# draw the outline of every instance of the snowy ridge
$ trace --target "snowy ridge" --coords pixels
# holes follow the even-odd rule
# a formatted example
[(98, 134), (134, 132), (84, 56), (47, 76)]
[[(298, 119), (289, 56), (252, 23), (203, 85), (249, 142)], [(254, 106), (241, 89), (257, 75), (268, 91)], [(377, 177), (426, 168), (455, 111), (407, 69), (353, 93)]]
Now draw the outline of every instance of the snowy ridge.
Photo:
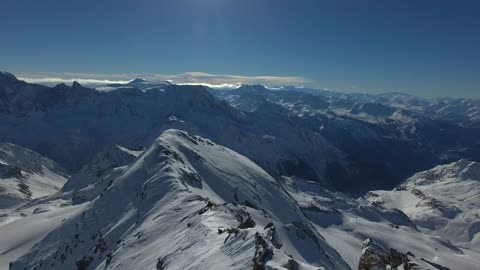
[[(19, 210), (34, 223), (36, 219), (31, 209), (46, 208), (45, 214), (72, 208), (73, 212), (23, 256), (11, 264), (11, 269), (111, 269), (356, 269), (360, 260), (363, 242), (370, 237), (387, 249), (394, 248), (405, 254), (410, 250), (422, 264), (421, 258), (433, 263), (455, 269), (475, 269), (477, 252), (463, 249), (441, 238), (422, 233), (403, 212), (361, 199), (356, 200), (337, 192), (330, 191), (318, 183), (290, 177), (275, 178), (246, 157), (204, 138), (178, 130), (167, 130), (149, 147), (141, 153), (115, 146), (106, 150), (94, 160), (102, 161), (98, 167), (92, 165), (84, 166), (83, 175), (94, 175), (94, 179), (73, 176), (71, 180), (77, 182), (63, 192), (30, 204)], [(86, 184), (79, 184), (85, 178)]]
[[(478, 102), (464, 99), (442, 99), (428, 100), (398, 93), (376, 95), (339, 93), (292, 87), (266, 88), (260, 85), (244, 85), (237, 89), (222, 91), (194, 85), (152, 84), (142, 79), (135, 79), (125, 84), (113, 84), (104, 89), (91, 89), (77, 83), (48, 87), (19, 81), (12, 74), (0, 73), (0, 140), (20, 145), (0, 144), (0, 269), (81, 269), (85, 270), (130, 269), (297, 269), (348, 269), (369, 268), (377, 264), (384, 268), (478, 270), (480, 254), (480, 165), (466, 158), (480, 159)], [(69, 170), (71, 177), (56, 163), (26, 148), (30, 148), (57, 162)], [(436, 166), (453, 160), (460, 160), (446, 165)], [(26, 131), (37, 130), (36, 137)]]
[[(440, 164), (463, 158), (480, 159), (480, 148), (478, 144), (479, 124), (473, 117), (479, 110), (478, 102), (471, 100), (448, 99), (428, 100), (396, 93), (381, 95), (350, 94), (291, 87), (283, 87), (273, 90), (260, 85), (245, 85), (229, 91), (216, 90), (198, 85), (157, 84), (136, 80), (123, 84), (108, 85), (109, 91), (87, 88), (75, 82), (70, 86), (63, 84), (53, 87), (31, 84), (0, 74), (0, 141), (8, 141), (36, 151), (60, 164), (74, 174), (107, 146), (117, 144), (132, 149), (146, 148), (165, 130), (173, 128), (183, 130), (209, 138), (249, 158), (275, 177), (283, 175), (300, 177), (321, 182), (337, 190), (359, 196), (370, 190), (391, 189), (412, 174)], [(30, 136), (26, 130), (39, 130), (37, 136)]]
[[(326, 269), (348, 269), (348, 267), (334, 250), (329, 247), (319, 235), (314, 233), (299, 210), (279, 188), (268, 174), (246, 158), (207, 140), (179, 131), (172, 130), (166, 132), (147, 150), (134, 161), (99, 197), (95, 199), (82, 216), (66, 221), (61, 227), (50, 234), (24, 257), (13, 264), (13, 269), (22, 269), (26, 266), (30, 268), (41, 263), (53, 269), (74, 269), (79, 261), (84, 257), (92, 269), (115, 269), (143, 269), (152, 268), (160, 262), (168, 269), (245, 269), (246, 265), (253, 267), (255, 252), (259, 253), (257, 263), (273, 265), (286, 264), (290, 259), (285, 253), (299, 254), (299, 265), (313, 264)], [(300, 246), (311, 245), (309, 255), (296, 251)], [(307, 238), (295, 236), (302, 232), (309, 233)], [(283, 247), (273, 253), (274, 245)], [(281, 239), (281, 244), (273, 239), (277, 238)]]
[[(150, 145), (157, 136), (167, 129), (174, 128), (188, 131), (214, 140), (252, 159), (270, 173), (277, 175), (285, 174), (290, 175), (299, 174), (303, 176), (327, 183), (331, 181), (327, 173), (329, 164), (333, 163), (343, 168), (347, 165), (342, 154), (317, 133), (300, 127), (282, 115), (273, 115), (262, 113), (244, 113), (217, 99), (202, 86), (176, 85), (157, 85), (141, 84), (142, 88), (134, 87), (128, 84), (114, 91), (103, 92), (83, 87), (77, 83), (71, 86), (61, 85), (52, 88), (27, 84), (17, 81), (12, 86), (11, 98), (6, 99), (8, 111), (0, 114), (0, 129), (4, 130), (0, 136), (0, 140), (11, 140), (15, 143), (40, 152), (58, 162), (73, 173), (80, 169), (108, 145), (116, 144), (132, 149), (141, 149)], [(34, 129), (43, 131), (33, 137), (22, 131)], [(0, 92), (4, 89), (0, 82)]]

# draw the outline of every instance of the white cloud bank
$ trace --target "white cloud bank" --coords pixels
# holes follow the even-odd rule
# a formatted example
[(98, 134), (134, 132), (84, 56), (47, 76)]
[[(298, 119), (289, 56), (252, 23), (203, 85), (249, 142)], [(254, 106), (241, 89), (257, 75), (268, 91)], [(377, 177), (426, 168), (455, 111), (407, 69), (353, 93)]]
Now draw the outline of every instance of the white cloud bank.
[(309, 82), (306, 78), (295, 76), (253, 76), (214, 74), (202, 72), (189, 72), (171, 75), (149, 73), (131, 74), (106, 74), (72, 73), (66, 73), (42, 72), (40, 73), (21, 73), (17, 75), (19, 79), (32, 83), (51, 85), (55, 85), (61, 83), (69, 84), (75, 81), (88, 86), (95, 87), (115, 83), (126, 83), (135, 78), (142, 78), (152, 83), (159, 83), (167, 81), (177, 84), (199, 84), (215, 88), (235, 88), (242, 84), (260, 84), (268, 86), (291, 85), (303, 85)]

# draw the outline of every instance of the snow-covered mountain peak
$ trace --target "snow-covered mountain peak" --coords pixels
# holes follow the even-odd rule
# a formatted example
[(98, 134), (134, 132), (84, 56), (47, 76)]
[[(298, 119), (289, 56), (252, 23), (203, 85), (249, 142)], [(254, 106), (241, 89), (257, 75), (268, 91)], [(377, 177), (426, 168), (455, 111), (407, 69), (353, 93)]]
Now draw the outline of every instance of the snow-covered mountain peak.
[[(276, 181), (265, 171), (247, 158), (229, 149), (214, 143), (207, 139), (178, 130), (171, 129), (164, 132), (156, 141), (152, 149), (148, 149), (142, 159), (151, 162), (153, 156), (166, 156), (177, 169), (182, 179), (186, 179), (189, 184), (211, 192), (209, 196), (211, 200), (217, 203), (243, 203), (250, 206), (263, 209), (283, 223), (293, 222), (298, 214), (296, 208), (290, 203), (288, 197), (276, 185)], [(284, 205), (280, 210), (276, 205)], [(200, 175), (209, 176), (204, 178)]]
[[(264, 269), (268, 266), (277, 268), (289, 263), (298, 265), (299, 269), (310, 269), (314, 266), (327, 269), (349, 269), (342, 259), (315, 230), (295, 204), (270, 175), (245, 157), (203, 138), (178, 130), (167, 130), (146, 150), (140, 155), (106, 186), (92, 188), (101, 191), (90, 203), (82, 216), (73, 217), (49, 234), (25, 256), (12, 264), (12, 269), (31, 268), (43, 264), (55, 269), (72, 269), (81, 262), (94, 269), (154, 269), (156, 265), (163, 269)], [(309, 252), (304, 252), (302, 248), (308, 248)], [(286, 254), (292, 254), (294, 259)]]
[[(91, 269), (297, 269), (302, 270), (325, 269), (331, 270), (356, 268), (361, 257), (362, 244), (366, 238), (373, 238), (386, 248), (397, 248), (404, 253), (411, 251), (420, 258), (449, 266), (459, 263), (466, 269), (473, 269), (472, 255), (459, 258), (463, 251), (444, 239), (423, 235), (403, 212), (352, 198), (340, 193), (330, 191), (319, 183), (295, 177), (275, 178), (250, 159), (211, 140), (176, 129), (166, 129), (145, 151), (134, 151), (117, 145), (107, 148), (85, 168), (75, 181), (79, 183), (92, 176), (93, 181), (31, 204), (22, 210), (34, 223), (36, 218), (34, 209), (51, 209), (55, 213), (72, 212), (66, 219), (48, 229), (42, 227), (44, 238), (20, 258), (13, 256), (11, 269), (38, 268), (42, 265), (54, 269), (74, 269), (80, 264)], [(14, 232), (15, 228), (9, 227), (5, 231)]]
[(478, 162), (470, 161), (466, 159), (462, 159), (460, 160), (449, 164), (436, 166), (436, 167), (429, 170), (418, 173), (408, 179), (397, 188), (402, 189), (409, 187), (417, 186), (428, 185), (432, 184), (436, 182), (455, 181), (462, 180), (480, 180), (480, 163)]
[[(30, 84), (0, 73), (0, 139), (23, 146), (4, 144), (0, 149), (0, 202), (11, 202), (0, 214), (0, 269), (12, 261), (11, 269), (132, 269), (300, 269), (356, 269), (362, 256), (361, 250), (377, 242), (383, 257), (414, 254), (419, 264), (427, 261), (454, 269), (477, 269), (480, 251), (479, 224), (479, 163), (462, 160), (421, 173), (417, 172), (449, 160), (479, 156), (477, 129), (474, 122), (479, 104), (473, 101), (452, 99), (428, 100), (398, 94), (384, 95), (350, 94), (289, 87), (269, 88), (259, 85), (247, 85), (224, 91), (197, 85), (154, 84), (140, 80), (111, 85), (98, 91), (76, 83), (52, 87)], [(39, 155), (23, 147), (31, 148), (65, 166), (73, 175), (57, 193), (66, 176)], [(394, 191), (374, 191), (364, 198), (353, 198), (373, 189), (391, 189), (413, 173), (418, 173)]]
[(132, 84), (146, 83), (147, 81), (145, 79), (141, 78), (137, 78), (130, 80), (129, 83)]

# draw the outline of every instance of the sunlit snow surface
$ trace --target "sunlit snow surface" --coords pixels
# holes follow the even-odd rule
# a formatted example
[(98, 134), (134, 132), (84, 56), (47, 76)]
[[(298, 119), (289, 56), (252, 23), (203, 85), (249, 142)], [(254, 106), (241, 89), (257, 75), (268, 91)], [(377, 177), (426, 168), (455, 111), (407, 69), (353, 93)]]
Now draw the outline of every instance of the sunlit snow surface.
[[(254, 258), (259, 248), (260, 238), (265, 240), (264, 249), (271, 250), (264, 263), (272, 269), (284, 269), (291, 256), (297, 262), (300, 269), (356, 269), (361, 252), (362, 241), (370, 237), (387, 248), (395, 248), (453, 269), (478, 269), (480, 255), (474, 234), (451, 233), (439, 228), (432, 229), (421, 222), (426, 220), (437, 226), (448, 224), (445, 220), (468, 226), (476, 218), (478, 203), (478, 184), (474, 177), (479, 164), (462, 161), (448, 166), (463, 168), (460, 173), (435, 168), (438, 177), (449, 176), (447, 181), (428, 176), (429, 181), (421, 181), (421, 174), (410, 179), (397, 190), (373, 192), (364, 198), (353, 199), (342, 194), (329, 191), (317, 183), (293, 177), (273, 177), (246, 157), (206, 139), (177, 130), (167, 130), (145, 151), (133, 151), (120, 146), (114, 146), (105, 150), (79, 171), (59, 193), (35, 200), (4, 215), (0, 227), (0, 269), (7, 269), (9, 261), (15, 261), (11, 269), (75, 269), (81, 260), (90, 262), (88, 269), (155, 269), (160, 262), (164, 269), (253, 269)], [(432, 213), (428, 205), (416, 207), (410, 194), (413, 187), (431, 192), (461, 209), (462, 213), (452, 217), (446, 209), (448, 216)]]

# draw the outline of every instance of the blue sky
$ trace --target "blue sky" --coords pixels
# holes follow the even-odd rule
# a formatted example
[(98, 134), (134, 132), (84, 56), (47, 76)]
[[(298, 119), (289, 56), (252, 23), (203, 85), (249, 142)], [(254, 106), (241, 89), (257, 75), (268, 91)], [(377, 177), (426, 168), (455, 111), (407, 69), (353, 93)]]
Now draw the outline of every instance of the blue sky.
[[(0, 69), (12, 72), (24, 77), (41, 77), (90, 76), (102, 79), (122, 79), (129, 76), (145, 74), (194, 80), (214, 80), (220, 83), (228, 74), (228, 83), (238, 80), (247, 83), (260, 82), (268, 84), (293, 84), (344, 91), (377, 92), (401, 91), (429, 97), (438, 96), (459, 96), (480, 98), (480, 1), (408, 0), (399, 1), (381, 0), (338, 0), (334, 1), (312, 0), (135, 0), (0, 0), (0, 23), (2, 31), (0, 42)], [(204, 74), (199, 79), (191, 74)]]

